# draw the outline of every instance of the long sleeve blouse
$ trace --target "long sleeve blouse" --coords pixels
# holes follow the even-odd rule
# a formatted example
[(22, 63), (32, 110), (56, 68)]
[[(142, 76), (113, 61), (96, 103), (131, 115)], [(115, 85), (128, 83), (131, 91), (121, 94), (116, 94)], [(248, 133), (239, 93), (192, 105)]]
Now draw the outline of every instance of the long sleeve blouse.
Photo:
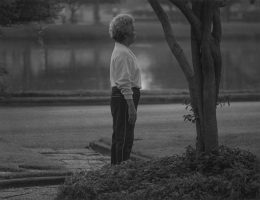
[(119, 88), (124, 96), (125, 99), (132, 99), (133, 91), (132, 93), (132, 88), (134, 87), (141, 88), (141, 74), (139, 66), (138, 66), (136, 57), (132, 51), (129, 48), (122, 44), (116, 42), (115, 45), (114, 49), (112, 53), (110, 65), (110, 77), (111, 87), (115, 86)]

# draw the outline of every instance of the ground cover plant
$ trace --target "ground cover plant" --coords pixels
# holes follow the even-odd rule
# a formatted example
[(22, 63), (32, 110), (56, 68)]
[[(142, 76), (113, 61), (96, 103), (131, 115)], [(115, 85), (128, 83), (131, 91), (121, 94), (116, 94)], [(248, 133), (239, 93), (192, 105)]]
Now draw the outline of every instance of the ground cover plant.
[(196, 159), (196, 150), (190, 146), (186, 148), (186, 153), (181, 156), (177, 155), (162, 158), (154, 159), (150, 161), (128, 161), (116, 166), (107, 165), (100, 170), (87, 172), (83, 171), (75, 174), (66, 180), (65, 184), (60, 187), (56, 200), (67, 200), (71, 199), (78, 200), (150, 200), (168, 200), (172, 199), (181, 200), (204, 200), (256, 199), (260, 199), (260, 180), (259, 167), (255, 156), (250, 152), (238, 149), (232, 149), (224, 146), (220, 146), (218, 152), (212, 152), (208, 155), (202, 154)]

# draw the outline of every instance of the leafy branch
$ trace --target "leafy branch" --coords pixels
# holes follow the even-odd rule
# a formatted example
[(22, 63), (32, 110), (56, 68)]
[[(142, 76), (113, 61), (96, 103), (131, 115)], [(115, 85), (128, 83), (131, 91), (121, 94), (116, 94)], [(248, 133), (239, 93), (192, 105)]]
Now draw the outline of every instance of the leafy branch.
[(183, 114), (184, 121), (188, 121), (194, 123), (195, 123), (198, 118), (199, 118), (198, 115), (196, 115), (192, 107), (190, 99), (185, 99), (184, 101), (185, 109), (191, 113), (184, 115)]
[[(189, 111), (189, 114), (183, 115), (184, 121), (188, 121), (193, 123), (197, 122), (196, 121), (199, 117), (200, 116), (196, 115), (192, 107), (190, 99), (186, 99), (184, 100), (185, 110)], [(217, 101), (216, 106), (224, 107), (227, 103), (228, 106), (230, 106), (230, 96), (226, 95), (227, 96), (220, 96)]]

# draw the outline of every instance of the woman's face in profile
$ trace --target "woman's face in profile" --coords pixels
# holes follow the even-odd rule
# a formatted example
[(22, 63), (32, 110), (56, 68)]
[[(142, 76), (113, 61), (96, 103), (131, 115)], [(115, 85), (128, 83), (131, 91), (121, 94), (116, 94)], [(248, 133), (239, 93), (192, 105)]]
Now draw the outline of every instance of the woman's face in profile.
[(127, 38), (129, 42), (129, 44), (133, 44), (135, 41), (136, 37), (136, 33), (134, 24), (130, 24), (129, 26), (128, 24), (127, 30), (127, 34), (128, 32), (127, 37)]

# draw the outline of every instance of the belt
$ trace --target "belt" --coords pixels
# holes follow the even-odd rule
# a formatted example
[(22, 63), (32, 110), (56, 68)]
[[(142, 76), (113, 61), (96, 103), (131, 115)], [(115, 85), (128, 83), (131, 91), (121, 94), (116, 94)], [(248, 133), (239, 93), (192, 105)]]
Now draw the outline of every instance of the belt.
[[(113, 86), (112, 89), (112, 90), (116, 90), (116, 89), (121, 91), (117, 86)], [(140, 88), (136, 87), (132, 87), (132, 90), (140, 90)]]
[[(115, 86), (113, 87), (112, 88), (112, 97), (123, 97), (123, 94), (122, 94), (120, 89)], [(136, 87), (132, 87), (132, 92), (133, 90), (134, 95), (138, 95), (139, 94), (140, 96), (140, 88)]]

